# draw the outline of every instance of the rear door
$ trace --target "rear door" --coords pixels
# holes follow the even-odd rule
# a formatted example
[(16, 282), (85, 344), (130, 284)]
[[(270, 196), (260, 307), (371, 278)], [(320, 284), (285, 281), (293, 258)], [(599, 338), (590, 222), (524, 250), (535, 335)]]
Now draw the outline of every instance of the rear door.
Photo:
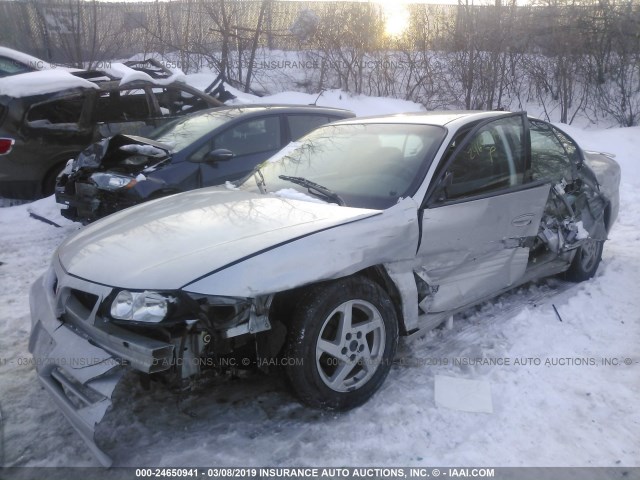
[(101, 138), (109, 137), (121, 133), (142, 136), (146, 136), (156, 128), (152, 118), (155, 116), (153, 101), (145, 88), (124, 88), (98, 92), (95, 101), (93, 118)]
[(525, 114), (514, 114), (486, 121), (455, 139), (450, 146), (450, 153), (442, 159), (419, 215), (421, 222), (421, 242), (417, 253), (419, 267), (416, 273), (432, 287), (432, 293), (421, 309), (431, 312), (439, 312), (461, 307), (512, 285), (523, 276), (528, 262), (529, 252), (528, 243), (537, 233), (550, 185), (542, 182), (525, 182), (529, 159), (528, 123)]

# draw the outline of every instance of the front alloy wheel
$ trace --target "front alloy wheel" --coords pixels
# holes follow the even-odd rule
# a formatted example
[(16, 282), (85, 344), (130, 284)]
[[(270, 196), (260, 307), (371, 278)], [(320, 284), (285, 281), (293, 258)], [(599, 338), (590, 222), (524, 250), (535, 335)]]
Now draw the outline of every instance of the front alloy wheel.
[[(374, 282), (365, 277), (353, 277), (313, 287), (305, 295), (294, 313), (289, 332), (288, 355), (290, 360), (287, 373), (294, 391), (306, 403), (317, 408), (347, 410), (363, 403), (380, 387), (389, 371), (397, 345), (398, 333), (398, 324), (394, 308), (386, 292)], [(299, 361), (291, 362), (292, 357)]]
[(359, 388), (367, 383), (375, 373), (382, 359), (381, 355), (384, 351), (386, 337), (383, 318), (378, 310), (372, 303), (359, 299), (346, 301), (340, 305), (329, 314), (320, 330), (320, 334), (316, 344), (316, 367), (321, 378), (328, 387), (337, 392), (348, 392)]

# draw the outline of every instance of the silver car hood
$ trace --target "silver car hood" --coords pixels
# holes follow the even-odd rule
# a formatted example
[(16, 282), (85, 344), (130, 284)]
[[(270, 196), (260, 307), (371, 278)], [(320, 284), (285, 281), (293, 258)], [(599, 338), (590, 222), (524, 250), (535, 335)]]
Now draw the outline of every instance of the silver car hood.
[(213, 187), (184, 193), (150, 202), (119, 212), (82, 229), (63, 243), (58, 250), (59, 259), (64, 269), (72, 275), (97, 283), (131, 289), (176, 289), (251, 256), (301, 237), (336, 226), (379, 214), (377, 210), (349, 208)]
[(251, 255), (312, 233), (380, 213), (380, 211), (341, 207), (334, 205), (308, 202), (215, 187), (197, 190), (157, 200), (119, 212), (84, 228), (64, 242), (58, 250), (59, 259), (64, 269), (70, 274), (96, 283), (133, 289), (175, 289)]

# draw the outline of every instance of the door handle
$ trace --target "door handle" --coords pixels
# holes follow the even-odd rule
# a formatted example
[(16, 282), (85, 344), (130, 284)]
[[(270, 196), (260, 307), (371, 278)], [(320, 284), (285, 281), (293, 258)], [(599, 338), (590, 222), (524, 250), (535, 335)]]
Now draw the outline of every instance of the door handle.
[(523, 214), (516, 217), (511, 221), (512, 226), (521, 227), (526, 226), (531, 224), (533, 220), (535, 215), (532, 213), (526, 213), (528, 214)]

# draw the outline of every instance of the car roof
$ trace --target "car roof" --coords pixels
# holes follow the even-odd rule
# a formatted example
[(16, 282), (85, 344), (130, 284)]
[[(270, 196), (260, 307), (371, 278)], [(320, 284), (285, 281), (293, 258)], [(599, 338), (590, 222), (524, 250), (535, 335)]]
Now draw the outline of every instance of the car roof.
[(409, 124), (419, 124), (445, 126), (455, 124), (460, 124), (513, 114), (512, 112), (504, 111), (486, 111), (464, 110), (459, 111), (451, 110), (444, 110), (442, 111), (433, 111), (413, 112), (385, 115), (372, 116), (340, 121), (341, 124), (348, 123), (386, 123)]
[(262, 114), (266, 112), (281, 113), (309, 113), (333, 115), (340, 115), (346, 118), (355, 117), (354, 113), (348, 110), (339, 108), (309, 105), (281, 104), (239, 104), (235, 105), (225, 105), (216, 108), (204, 110), (190, 114), (194, 116), (202, 114), (213, 113), (222, 115), (239, 116), (243, 115)]
[(31, 97), (68, 91), (75, 89), (93, 89), (112, 90), (120, 87), (125, 88), (129, 87), (134, 88), (148, 85), (158, 87), (168, 86), (178, 82), (190, 88), (184, 81), (186, 76), (181, 71), (168, 69), (159, 62), (153, 59), (142, 61), (134, 61), (110, 64), (111, 68), (104, 70), (83, 70), (62, 68), (38, 70), (0, 78), (0, 95), (17, 98)]
[(0, 96), (4, 96), (14, 98), (21, 98), (38, 96), (57, 93), (77, 89), (99, 89), (98, 85), (82, 78), (75, 76), (67, 71), (56, 69), (49, 70), (38, 70), (0, 78)]

